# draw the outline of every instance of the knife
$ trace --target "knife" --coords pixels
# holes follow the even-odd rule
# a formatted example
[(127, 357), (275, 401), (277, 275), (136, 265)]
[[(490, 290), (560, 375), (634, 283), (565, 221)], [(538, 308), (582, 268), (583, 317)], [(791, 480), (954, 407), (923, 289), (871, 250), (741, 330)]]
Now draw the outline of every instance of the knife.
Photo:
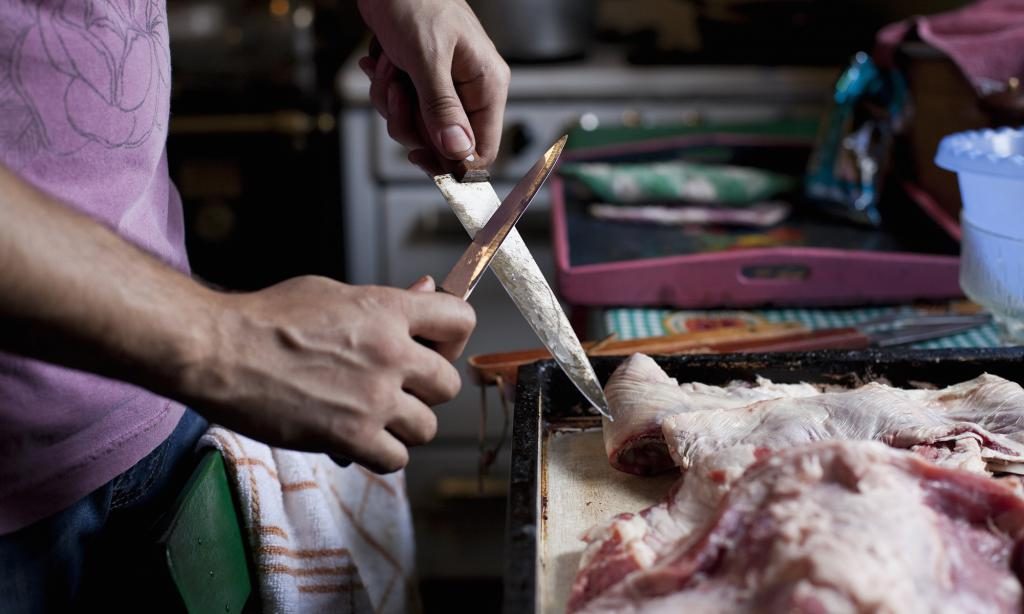
[[(484, 226), (472, 238), (471, 244), (465, 251), (438, 287), (438, 291), (445, 292), (467, 300), (505, 240), (534, 198), (550, 174), (568, 137), (564, 137), (553, 145), (519, 182), (489, 218)], [(478, 173), (472, 179), (464, 178), (463, 182), (481, 181)]]
[[(493, 257), (491, 268), (525, 319), (565, 373), (586, 399), (604, 416), (610, 418), (603, 389), (581, 344), (554, 294), (525, 243), (517, 231), (512, 229)], [(461, 181), (451, 174), (442, 174), (434, 176), (434, 181), (467, 232), (474, 237), (481, 231), (501, 202), (489, 181), (474, 177), (472, 181)], [(564, 136), (549, 148), (505, 199), (521, 198), (520, 192), (536, 192), (552, 170), (568, 138)]]
[[(520, 181), (488, 219), (485, 225), (473, 236), (472, 241), (442, 282), (438, 285), (437, 290), (467, 300), (497, 254), (503, 242), (509, 235), (551, 172), (565, 143), (567, 137), (563, 137), (551, 147)], [(338, 455), (330, 455), (336, 464), (346, 468), (352, 460)], [(464, 181), (480, 181), (481, 174), (477, 173)], [(429, 342), (419, 340), (429, 346)]]

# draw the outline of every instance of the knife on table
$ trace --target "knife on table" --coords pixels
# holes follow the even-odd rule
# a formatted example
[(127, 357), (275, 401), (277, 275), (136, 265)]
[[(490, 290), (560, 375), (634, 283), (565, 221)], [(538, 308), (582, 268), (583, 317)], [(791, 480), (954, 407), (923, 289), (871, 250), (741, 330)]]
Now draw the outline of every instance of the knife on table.
[[(516, 224), (522, 216), (551, 172), (567, 138), (563, 136), (521, 180), (487, 220), (485, 225), (472, 237), (472, 241), (442, 282), (438, 285), (437, 290), (467, 300)], [(479, 181), (485, 171), (472, 170), (472, 175), (467, 172), (465, 181)], [(337, 455), (331, 455), (332, 460), (343, 467), (351, 464), (351, 460)]]

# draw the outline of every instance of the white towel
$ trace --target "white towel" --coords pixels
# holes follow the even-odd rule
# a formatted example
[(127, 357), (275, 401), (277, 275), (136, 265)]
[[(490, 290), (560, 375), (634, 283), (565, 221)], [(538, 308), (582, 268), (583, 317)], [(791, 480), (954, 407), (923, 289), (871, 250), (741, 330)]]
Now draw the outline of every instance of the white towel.
[(277, 614), (308, 612), (399, 613), (420, 611), (414, 568), (414, 538), (403, 472), (380, 477), (354, 464), (342, 469), (325, 455), (294, 452), (269, 447), (215, 425), (201, 438), (200, 447), (214, 447), (222, 452), (238, 499), (254, 561), (263, 610)]

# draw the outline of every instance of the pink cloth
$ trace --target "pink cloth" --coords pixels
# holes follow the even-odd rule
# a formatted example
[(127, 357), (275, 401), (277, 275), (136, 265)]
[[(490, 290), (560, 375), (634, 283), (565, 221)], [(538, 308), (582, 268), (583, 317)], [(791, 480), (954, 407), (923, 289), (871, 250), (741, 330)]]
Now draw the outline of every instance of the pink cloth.
[(1005, 82), (1012, 77), (1024, 78), (1024, 0), (980, 0), (962, 8), (937, 15), (917, 17), (887, 26), (880, 31), (877, 38), (878, 45), (875, 55), (882, 65), (891, 65), (895, 50), (914, 28), (921, 40), (942, 51), (956, 63), (968, 79), (977, 86), (981, 86), (987, 81)]
[[(0, 3), (0, 162), (28, 181), (116, 230), (119, 234), (182, 271), (187, 271), (180, 200), (169, 179), (165, 151), (170, 85), (170, 62), (164, 0), (8, 0)], [(14, 531), (69, 505), (136, 463), (170, 434), (182, 413), (182, 407), (136, 387), (0, 353), (0, 534)]]

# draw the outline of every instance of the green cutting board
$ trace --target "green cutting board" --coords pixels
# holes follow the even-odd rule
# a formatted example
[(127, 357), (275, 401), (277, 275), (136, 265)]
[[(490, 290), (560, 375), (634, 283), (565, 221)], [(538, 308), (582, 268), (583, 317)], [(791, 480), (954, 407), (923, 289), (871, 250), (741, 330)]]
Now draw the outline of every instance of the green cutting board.
[(228, 481), (223, 458), (219, 451), (211, 450), (204, 455), (168, 517), (158, 542), (160, 564), (164, 566), (165, 584), (170, 584), (171, 598), (178, 602), (175, 608), (194, 614), (229, 614), (243, 612), (252, 591), (252, 578), (242, 532), (242, 526)]

